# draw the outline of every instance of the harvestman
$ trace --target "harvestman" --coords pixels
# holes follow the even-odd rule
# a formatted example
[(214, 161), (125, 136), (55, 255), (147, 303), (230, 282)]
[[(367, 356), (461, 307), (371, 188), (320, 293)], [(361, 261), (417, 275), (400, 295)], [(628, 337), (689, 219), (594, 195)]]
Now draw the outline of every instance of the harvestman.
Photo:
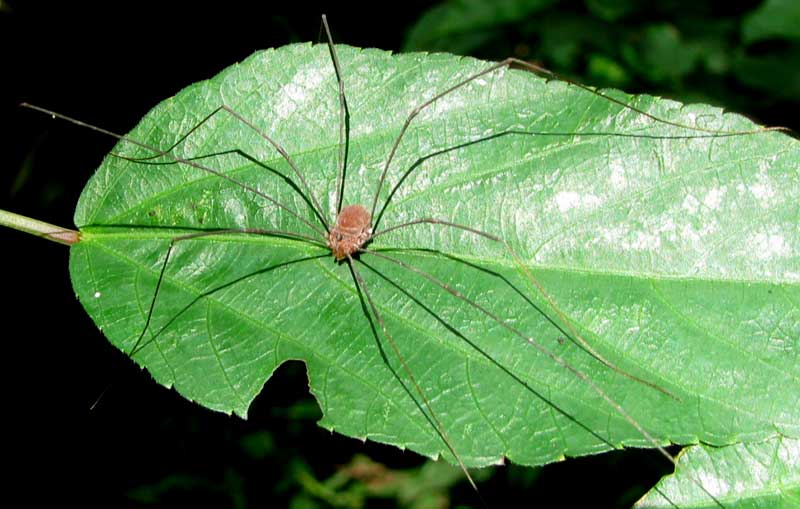
[[(415, 395), (422, 403), (420, 408), (458, 464), (473, 488), (478, 489), (432, 405), (397, 346), (365, 280), (356, 264), (360, 256), (374, 257), (402, 268), (457, 298), (480, 314), (528, 344), (581, 380), (632, 426), (668, 460), (675, 464), (674, 458), (617, 402), (602, 389), (584, 372), (570, 364), (497, 314), (430, 273), (385, 253), (367, 249), (367, 245), (375, 238), (393, 231), (425, 224), (462, 231), (488, 242), (499, 244), (508, 254), (529, 283), (539, 292), (558, 319), (556, 325), (580, 347), (602, 364), (624, 376), (674, 398), (672, 394), (655, 384), (626, 372), (606, 359), (585, 340), (530, 271), (508, 242), (496, 235), (465, 225), (434, 217), (421, 217), (382, 229), (377, 228), (392, 198), (414, 168), (409, 169), (390, 191), (382, 207), (378, 209), (378, 202), (392, 162), (402, 141), (413, 121), (421, 112), (439, 100), (472, 82), (499, 69), (515, 66), (554, 78), (554, 74), (535, 65), (512, 58), (506, 59), (464, 79), (415, 107), (405, 120), (384, 163), (369, 209), (359, 204), (343, 206), (347, 157), (349, 116), (344, 83), (336, 51), (325, 16), (322, 21), (338, 85), (339, 109), (339, 138), (336, 187), (334, 197), (336, 222), (328, 221), (323, 209), (298, 166), (281, 144), (232, 108), (223, 105), (214, 110), (182, 136), (170, 147), (163, 150), (35, 106), (26, 106), (112, 136), (153, 152), (151, 157), (135, 158), (114, 154), (122, 159), (149, 164), (183, 164), (218, 177), (270, 203), (301, 222), (314, 232), (315, 236), (274, 229), (236, 228), (196, 232), (172, 238), (160, 267), (159, 275), (146, 317), (144, 327), (129, 354), (131, 358), (157, 338), (169, 323), (152, 333), (151, 322), (167, 267), (176, 245), (184, 241), (218, 235), (241, 234), (277, 236), (304, 241), (329, 249), (336, 261), (347, 264), (368, 321), (374, 318), (412, 387)], [(288, 165), (300, 184), (294, 189), (308, 205), (319, 224), (312, 223), (290, 206), (277, 200), (248, 184), (196, 161), (208, 156), (184, 158), (175, 155), (171, 152), (205, 123), (218, 114), (229, 115), (256, 133), (277, 151)], [(776, 130), (781, 128), (763, 128), (751, 131), (721, 132), (682, 124), (655, 117), (639, 109), (577, 83), (569, 83), (602, 97), (653, 121), (684, 129), (706, 133), (698, 136), (721, 137)], [(722, 506), (699, 482), (695, 481), (717, 504)], [(171, 161), (167, 163), (151, 161), (165, 157)], [(149, 341), (143, 340), (149, 332), (153, 336)]]

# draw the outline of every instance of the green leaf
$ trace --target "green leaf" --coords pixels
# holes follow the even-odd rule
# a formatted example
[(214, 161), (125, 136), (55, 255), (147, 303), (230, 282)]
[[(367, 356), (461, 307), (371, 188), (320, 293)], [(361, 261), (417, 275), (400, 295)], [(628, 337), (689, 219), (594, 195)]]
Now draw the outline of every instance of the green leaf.
[(554, 0), (460, 0), (444, 2), (435, 6), (422, 15), (418, 21), (411, 27), (404, 43), (404, 49), (409, 51), (430, 50), (442, 51), (446, 50), (467, 53), (484, 44), (496, 34), (505, 25), (519, 22), (538, 12), (543, 11), (555, 3)]
[[(799, 143), (777, 132), (719, 137), (658, 122), (584, 90), (521, 71), (497, 70), (422, 110), (400, 145), (381, 193), (381, 204), (406, 170), (413, 167), (386, 209), (377, 230), (421, 217), (439, 217), (505, 238), (592, 347), (622, 369), (672, 392), (677, 400), (614, 372), (565, 339), (564, 325), (500, 243), (442, 225), (417, 225), (377, 237), (370, 246), (431, 273), (581, 370), (661, 442), (727, 444), (800, 434), (800, 370), (797, 358), (800, 324)], [(335, 263), (326, 248), (281, 237), (233, 234), (178, 241), (167, 265), (144, 346), (134, 357), (158, 382), (211, 409), (243, 415), (274, 370), (288, 359), (302, 359), (307, 365), (310, 388), (325, 413), (320, 425), (344, 434), (408, 448), (428, 456), (450, 456), (424, 405), (373, 317), (373, 330), (347, 265)], [(364, 254), (357, 265), (397, 346), (464, 464), (478, 466), (503, 461), (534, 465), (622, 446), (653, 446), (583, 381), (487, 316), (428, 281), (386, 260)], [(111, 342), (129, 353), (142, 332), (171, 237), (216, 228), (264, 228), (318, 235), (295, 217), (253, 193), (207, 172), (162, 157), (139, 163), (109, 155), (85, 189), (74, 216), (84, 239), (71, 248), (71, 273), (77, 297)], [(325, 46), (293, 45), (261, 52), (157, 105), (130, 134), (130, 138), (166, 149), (222, 103), (234, 109), (284, 146), (304, 175), (329, 220), (333, 216), (337, 164), (339, 104), (334, 72)], [(485, 62), (448, 55), (404, 54), (337, 46), (351, 114), (345, 202), (370, 205), (381, 169), (405, 119), (416, 105), (489, 65)], [(260, 190), (315, 223), (307, 202), (278, 173), (300, 185), (284, 159), (260, 136), (223, 111), (199, 128), (174, 150)], [(748, 130), (755, 127), (744, 118), (706, 106), (690, 106), (646, 96), (633, 98), (611, 91), (612, 95), (660, 117), (709, 129)], [(155, 154), (124, 141), (113, 150), (130, 158)]]
[(642, 8), (641, 3), (629, 0), (586, 0), (586, 6), (591, 13), (605, 21), (614, 22), (634, 13)]
[(742, 25), (742, 36), (746, 43), (751, 43), (772, 38), (780, 38), (800, 40), (800, 5), (794, 0), (766, 0), (761, 6), (746, 17)]
[(744, 52), (737, 52), (732, 60), (732, 70), (737, 79), (743, 84), (756, 90), (760, 90), (773, 97), (795, 98), (800, 92), (800, 66), (794, 65), (786, 65), (786, 62), (800, 62), (800, 44), (795, 44), (783, 49), (775, 51), (768, 55), (758, 56), (751, 56)]
[(701, 54), (699, 49), (689, 42), (684, 41), (680, 32), (675, 26), (667, 23), (645, 26), (636, 45), (626, 45), (626, 58), (630, 66), (635, 68), (651, 81), (656, 83), (667, 82), (678, 82), (693, 71), (697, 66)]
[(718, 448), (701, 445), (688, 447), (681, 455), (675, 474), (664, 478), (634, 507), (641, 509), (674, 508), (707, 508), (718, 507), (709, 496), (688, 480), (688, 476), (708, 480), (707, 484), (713, 494), (721, 496), (719, 500), (727, 509), (764, 508), (788, 508), (800, 506), (800, 440), (778, 437), (762, 442), (739, 444)]

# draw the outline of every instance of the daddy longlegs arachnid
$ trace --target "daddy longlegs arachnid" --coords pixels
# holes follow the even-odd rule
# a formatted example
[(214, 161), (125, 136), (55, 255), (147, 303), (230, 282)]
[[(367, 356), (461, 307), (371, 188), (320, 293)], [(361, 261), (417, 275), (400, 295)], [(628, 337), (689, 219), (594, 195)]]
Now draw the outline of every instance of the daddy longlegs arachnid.
[[(157, 106), (130, 135), (121, 136), (41, 108), (27, 106), (122, 139), (87, 188), (75, 215), (84, 239), (73, 247), (71, 266), (80, 300), (110, 340), (148, 369), (159, 382), (208, 407), (243, 415), (269, 375), (286, 359), (303, 358), (307, 363), (311, 388), (325, 414), (321, 425), (344, 434), (399, 445), (432, 457), (443, 455), (459, 466), (474, 487), (468, 468), (503, 461), (533, 464), (625, 446), (655, 447), (672, 462), (662, 444), (695, 441), (700, 420), (724, 421), (720, 409), (699, 408), (698, 402), (711, 399), (698, 382), (682, 384), (675, 370), (705, 365), (708, 345), (679, 343), (689, 328), (669, 306), (679, 298), (700, 299), (679, 275), (710, 269), (677, 257), (674, 273), (646, 264), (665, 238), (685, 248), (701, 230), (683, 227), (678, 215), (722, 199), (711, 189), (693, 205), (690, 194), (672, 210), (663, 193), (677, 185), (699, 190), (681, 165), (702, 168), (696, 173), (741, 170), (742, 159), (732, 157), (731, 140), (758, 135), (765, 162), (778, 151), (783, 135), (704, 109), (601, 93), (576, 84), (539, 80), (529, 71), (548, 71), (514, 59), (492, 64), (440, 55), (399, 55), (333, 45), (325, 22), (328, 45), (296, 45), (263, 52)], [(715, 421), (704, 441), (730, 436), (735, 431)], [(673, 221), (654, 224), (653, 201)], [(658, 286), (659, 305), (646, 287)], [(602, 272), (588, 270), (602, 258)], [(696, 479), (716, 505), (722, 503)]]

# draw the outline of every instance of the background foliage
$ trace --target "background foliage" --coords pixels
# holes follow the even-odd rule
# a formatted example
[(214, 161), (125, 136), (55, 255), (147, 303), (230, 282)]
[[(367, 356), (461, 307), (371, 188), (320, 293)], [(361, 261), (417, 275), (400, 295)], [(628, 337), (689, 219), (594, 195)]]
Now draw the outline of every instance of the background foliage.
[[(464, 2), (436, 6), (410, 2), (394, 5), (391, 20), (368, 10), (337, 11), (305, 1), (297, 12), (277, 15), (266, 7), (230, 3), (206, 10), (177, 3), (166, 9), (145, 4), (95, 5), (64, 3), (57, 7), (31, 2), (4, 2), (0, 11), (0, 41), (7, 57), (3, 65), (11, 89), (2, 98), (0, 119), (6, 135), (0, 155), (0, 207), (68, 226), (79, 191), (113, 141), (15, 109), (16, 103), (26, 99), (117, 131), (126, 131), (154, 104), (192, 82), (203, 79), (260, 48), (317, 38), (319, 12), (328, 12), (337, 41), (396, 50), (413, 47), (444, 50), (496, 59), (512, 54), (533, 60), (586, 82), (727, 105), (772, 125), (790, 125), (798, 116), (798, 25), (793, 1), (741, 2), (653, 2), (642, 11), (640, 2), (588, 0), (584, 2)], [(352, 502), (368, 493), (388, 493), (391, 499), (408, 500), (410, 479), (429, 479), (432, 466), (421, 466), (418, 457), (332, 435), (314, 426), (319, 412), (306, 395), (301, 365), (281, 370), (258, 399), (247, 422), (206, 411), (157, 386), (108, 345), (75, 300), (68, 279), (66, 249), (3, 230), (3, 260), (13, 265), (5, 314), (19, 330), (7, 333), (5, 382), (8, 392), (10, 459), (17, 467), (11, 484), (32, 487), (32, 497), (80, 498), (85, 503), (126, 501), (127, 505), (215, 502), (222, 506), (263, 505), (278, 500), (310, 508), (324, 499)], [(569, 496), (597, 507), (627, 505), (663, 472), (662, 461), (648, 454), (626, 453), (533, 470), (499, 469), (483, 488), (488, 499), (495, 488), (513, 496), (514, 489), (546, 506), (550, 496), (564, 504)], [(424, 496), (474, 502), (464, 485), (449, 485), (423, 490)], [(92, 411), (91, 405), (110, 383), (111, 388)], [(332, 491), (343, 484), (350, 488), (346, 496)], [(365, 453), (371, 460), (359, 460), (355, 453)], [(583, 490), (571, 488), (580, 477)]]

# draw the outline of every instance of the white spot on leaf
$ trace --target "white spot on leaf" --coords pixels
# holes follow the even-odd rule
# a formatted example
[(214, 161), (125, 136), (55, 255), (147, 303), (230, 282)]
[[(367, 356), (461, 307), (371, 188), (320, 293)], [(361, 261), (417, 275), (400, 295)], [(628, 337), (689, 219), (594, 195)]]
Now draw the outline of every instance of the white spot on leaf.
[(317, 67), (307, 67), (299, 69), (288, 83), (284, 85), (276, 95), (280, 100), (274, 107), (275, 114), (281, 119), (285, 119), (295, 111), (299, 105), (313, 98), (309, 91), (318, 88), (325, 76)]
[(755, 198), (759, 199), (762, 203), (766, 207), (767, 203), (763, 203), (767, 201), (776, 194), (774, 190), (768, 183), (763, 183), (759, 182), (748, 187), (749, 190)]
[(591, 194), (581, 195), (579, 193), (571, 191), (565, 191), (557, 194), (554, 199), (559, 210), (562, 213), (566, 212), (574, 208), (580, 207), (585, 208), (593, 208), (600, 204), (601, 200), (596, 196)]
[(235, 198), (231, 198), (226, 200), (225, 201), (223, 207), (226, 218), (227, 217), (234, 221), (237, 226), (244, 229), (247, 225), (244, 205), (240, 201)]
[(776, 258), (785, 257), (789, 256), (791, 250), (785, 239), (782, 235), (762, 233), (757, 233), (752, 239), (751, 244), (755, 257), (761, 260), (768, 260)]
[(726, 187), (721, 188), (713, 189), (709, 191), (706, 195), (703, 200), (704, 205), (711, 210), (715, 210), (719, 209), (722, 199), (726, 191)]
[(621, 189), (625, 187), (627, 183), (627, 180), (625, 176), (625, 169), (623, 164), (619, 161), (616, 160), (611, 163), (611, 172), (610, 181), (613, 188), (617, 189)]
[(691, 195), (687, 195), (684, 199), (681, 208), (692, 214), (697, 213), (699, 205), (699, 201), (695, 197)]

